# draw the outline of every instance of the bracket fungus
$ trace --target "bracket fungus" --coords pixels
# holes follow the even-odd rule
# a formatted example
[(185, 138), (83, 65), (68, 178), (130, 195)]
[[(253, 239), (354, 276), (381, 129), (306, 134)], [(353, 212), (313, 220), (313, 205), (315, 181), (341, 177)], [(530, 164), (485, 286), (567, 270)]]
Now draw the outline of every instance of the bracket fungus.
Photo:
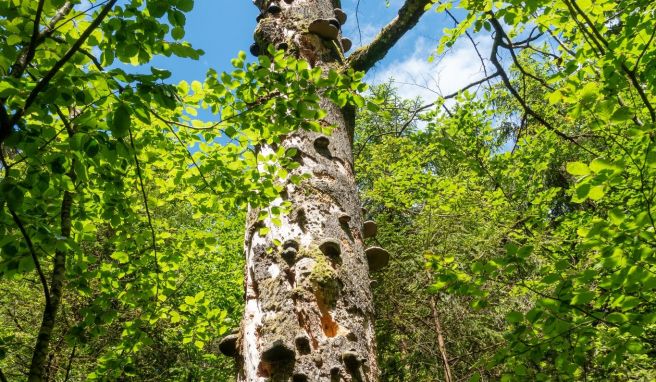
[(274, 3), (272, 3), (268, 6), (267, 11), (267, 12), (274, 15), (279, 13), (281, 12), (281, 8), (278, 4)]
[(358, 353), (353, 350), (348, 350), (350, 351), (344, 351), (342, 354), (342, 360), (347, 368), (350, 369), (357, 369), (360, 365), (360, 359)]
[(314, 141), (314, 146), (317, 151), (322, 150), (326, 150), (329, 145), (330, 141), (329, 140), (326, 136), (318, 136)]
[(284, 248), (282, 252), (281, 253), (282, 258), (289, 264), (293, 263), (295, 259), (297, 254), (297, 250), (294, 248), (290, 247), (288, 248)]
[(366, 254), (370, 272), (376, 272), (382, 269), (388, 265), (390, 256), (388, 251), (380, 247), (375, 246), (366, 249), (364, 254)]
[(330, 21), (325, 19), (317, 19), (310, 23), (308, 30), (309, 32), (314, 33), (325, 39), (333, 40), (336, 39), (339, 33), (339, 29), (330, 23)]
[(343, 25), (346, 21), (347, 19), (347, 15), (343, 10), (339, 8), (335, 8), (334, 11), (335, 16), (339, 23)]
[(237, 354), (237, 346), (238, 334), (231, 334), (222, 338), (218, 345), (220, 352), (224, 355), (228, 357), (235, 357)]
[(299, 242), (293, 239), (288, 239), (290, 240), (286, 240), (283, 244), (283, 248), (293, 248), (296, 250), (300, 249), (299, 248)]
[(294, 374), (292, 381), (295, 382), (307, 382), (308, 380), (308, 376), (302, 373), (296, 373), (298, 374)]
[(377, 233), (377, 226), (375, 222), (371, 220), (370, 220), (363, 222), (363, 236), (364, 238), (368, 238), (375, 237)]
[(343, 214), (338, 217), (338, 220), (340, 224), (348, 225), (349, 221), (350, 223), (351, 217), (347, 214)]
[(255, 43), (254, 43), (250, 45), (249, 49), (250, 53), (254, 56), (259, 56), (261, 52), (259, 46)]
[(299, 248), (299, 243), (295, 240), (291, 239), (286, 241), (283, 244), (283, 249), (281, 253), (281, 255), (286, 262), (290, 263), (294, 262), (295, 259)]
[(296, 347), (301, 354), (307, 354), (311, 352), (310, 341), (309, 337), (305, 334), (298, 334), (295, 339), (295, 343)]
[(319, 244), (319, 248), (324, 255), (331, 257), (338, 257), (341, 253), (341, 247), (340, 242), (335, 239), (329, 238), (324, 240)]
[(341, 29), (341, 25), (339, 21), (337, 19), (333, 18), (329, 19), (328, 18), (329, 23), (337, 28), (338, 30)]
[(295, 353), (293, 349), (282, 340), (279, 339), (272, 342), (262, 353), (262, 360), (270, 363), (277, 362), (292, 361), (295, 357)]
[(342, 47), (344, 52), (348, 52), (351, 48), (352, 47), (352, 43), (350, 39), (346, 38), (342, 38), (341, 41)]

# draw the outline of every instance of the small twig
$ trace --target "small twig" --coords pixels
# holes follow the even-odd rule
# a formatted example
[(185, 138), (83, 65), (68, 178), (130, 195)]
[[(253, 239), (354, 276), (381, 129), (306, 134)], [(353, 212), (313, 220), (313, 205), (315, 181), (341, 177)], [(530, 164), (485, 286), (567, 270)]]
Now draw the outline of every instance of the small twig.
[(421, 106), (421, 107), (413, 111), (412, 115), (410, 117), (404, 124), (401, 130), (402, 131), (411, 123), (418, 114), (436, 105), (438, 103), (436, 102), (454, 98), (463, 92), (475, 86), (479, 85), (492, 79), (500, 75), (499, 71), (494, 73), (479, 80), (471, 83), (457, 91), (453, 93), (449, 94), (445, 96), (441, 96), (438, 101)]
[(361, 46), (362, 44), (362, 34), (360, 26), (359, 17), (359, 12), (360, 0), (357, 0), (355, 11), (356, 25), (358, 30), (359, 36), (359, 42)]
[(12, 218), (19, 229), (25, 241), (30, 252), (32, 258), (41, 283), (42, 284), (45, 300), (46, 307), (51, 307), (51, 301), (49, 289), (45, 275), (42, 269), (35, 250), (32, 241), (27, 232), (22, 222), (16, 213), (11, 208), (7, 208), (12, 216)]
[[(471, 43), (481, 63), (485, 76), (488, 76), (487, 69), (484, 58), (483, 57), (478, 48), (478, 46), (473, 38), (470, 33), (466, 29), (465, 34), (466, 36)], [(460, 24), (460, 23), (450, 10), (446, 9), (445, 11), (446, 13), (452, 20), (456, 26)], [(440, 4), (442, 4), (441, 1)]]
[(64, 382), (68, 382), (70, 375), (71, 368), (73, 360), (75, 355), (77, 344), (75, 344), (69, 357), (68, 363), (67, 365), (65, 377)]
[(35, 16), (34, 21), (32, 37), (31, 36), (30, 42), (28, 46), (27, 57), (27, 62), (31, 61), (34, 55), (36, 50), (37, 42), (39, 35), (40, 25), (40, 21), (44, 6), (45, 0), (39, 0), (37, 7)]
[(139, 181), (142, 195), (146, 212), (148, 223), (151, 233), (151, 240), (152, 238), (155, 266), (156, 278), (155, 282), (156, 286), (156, 301), (158, 301), (159, 289), (159, 272), (160, 274), (157, 252), (156, 240), (156, 236), (148, 203), (147, 193), (146, 192), (140, 165), (138, 158), (137, 151), (135, 146), (132, 132), (132, 128), (128, 128), (129, 134), (130, 142), (136, 166), (137, 174)]
[(636, 62), (630, 72), (633, 74), (635, 74), (638, 68), (640, 62), (646, 52), (654, 39), (656, 35), (656, 27), (652, 27), (652, 34), (651, 34), (649, 39), (645, 46), (645, 47), (640, 54), (637, 59)]
[(195, 167), (198, 171), (201, 178), (205, 184), (214, 194), (218, 195), (217, 191), (211, 186), (209, 182), (206, 178), (200, 166), (193, 157), (193, 155), (179, 136), (171, 126), (167, 124), (167, 127), (169, 130), (175, 137), (179, 143), (185, 150)]

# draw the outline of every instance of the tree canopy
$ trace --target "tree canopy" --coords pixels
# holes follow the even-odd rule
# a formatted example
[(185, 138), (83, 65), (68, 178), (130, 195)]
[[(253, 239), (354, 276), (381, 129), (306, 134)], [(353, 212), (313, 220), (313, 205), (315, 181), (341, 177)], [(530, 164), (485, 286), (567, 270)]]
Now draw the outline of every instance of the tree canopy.
[[(157, 54), (197, 60), (204, 52), (184, 41), (186, 14), (193, 10), (194, 0), (1, 1), (0, 5), (0, 381), (154, 380), (233, 381), (234, 361), (219, 354), (219, 340), (238, 326), (243, 310), (243, 245), (247, 206), (260, 208), (257, 219), (278, 223), (294, 209), (290, 202), (271, 206), (288, 184), (302, 184), (313, 174), (289, 175), (299, 167), (296, 150), (277, 146), (283, 138), (299, 129), (330, 134), (319, 94), (341, 108), (357, 111), (353, 145), (358, 188), (369, 218), (378, 222), (378, 234), (367, 243), (388, 248), (391, 265), (373, 277), (378, 362), (382, 381), (656, 380), (656, 205), (656, 65), (656, 3), (639, 0), (426, 1), (425, 12), (441, 12), (454, 26), (443, 31), (432, 58), (447, 54), (457, 42), (469, 43), (480, 59), (483, 77), (455, 93), (428, 100), (401, 98), (392, 81), (368, 87), (363, 81), (365, 74), (346, 66), (324, 71), (274, 45), (252, 59), (242, 52), (232, 60), (232, 72), (209, 70), (203, 79), (170, 83), (171, 72), (150, 65)], [(357, 50), (346, 61), (365, 71), (397, 41), (385, 41), (370, 50)], [(419, 19), (401, 14), (391, 25), (410, 27)], [(146, 75), (132, 72), (122, 63), (150, 68)], [(490, 51), (478, 50), (483, 38), (492, 42)], [(408, 1), (404, 8), (417, 7), (420, 2)]]

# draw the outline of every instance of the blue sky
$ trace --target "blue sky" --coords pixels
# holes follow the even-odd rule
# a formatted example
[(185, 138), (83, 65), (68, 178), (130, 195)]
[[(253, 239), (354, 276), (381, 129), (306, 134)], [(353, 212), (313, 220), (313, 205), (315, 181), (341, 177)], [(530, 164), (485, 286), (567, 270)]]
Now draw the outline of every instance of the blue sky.
[[(409, 32), (367, 76), (368, 81), (374, 83), (387, 81), (392, 76), (395, 80), (401, 95), (408, 97), (420, 96), (427, 101), (433, 101), (439, 93), (447, 94), (483, 76), (480, 69), (480, 64), (472, 48), (465, 43), (457, 44), (454, 48), (432, 64), (428, 62), (428, 57), (434, 50), (444, 27), (452, 26), (452, 22), (444, 15), (429, 11), (415, 28)], [(258, 11), (250, 0), (196, 0), (194, 8), (187, 16), (186, 34), (185, 39), (196, 47), (204, 50), (206, 54), (197, 61), (162, 57), (155, 58), (151, 65), (171, 70), (173, 74), (172, 81), (190, 80), (202, 80), (208, 68), (214, 68), (219, 71), (230, 70), (230, 60), (241, 50), (248, 52), (256, 22)], [(395, 17), (404, 0), (390, 0), (390, 6), (386, 7), (385, 0), (360, 0), (357, 21), (355, 12), (357, 0), (342, 0), (342, 5), (349, 18), (343, 29), (343, 34), (352, 40), (355, 48), (370, 41), (383, 26)], [(489, 45), (489, 38), (481, 37), (480, 48), (484, 51)]]

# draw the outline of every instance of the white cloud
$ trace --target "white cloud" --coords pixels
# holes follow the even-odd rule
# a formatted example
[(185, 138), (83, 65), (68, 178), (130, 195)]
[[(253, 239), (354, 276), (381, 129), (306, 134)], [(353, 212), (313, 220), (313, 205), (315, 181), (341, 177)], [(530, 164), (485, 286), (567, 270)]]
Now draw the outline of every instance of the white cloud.
[[(482, 66), (479, 58), (471, 44), (468, 40), (461, 40), (441, 56), (436, 58), (432, 63), (428, 61), (429, 56), (435, 52), (435, 43), (420, 37), (416, 41), (413, 53), (406, 58), (394, 59), (389, 63), (370, 72), (368, 78), (369, 82), (376, 84), (385, 82), (392, 78), (397, 86), (399, 95), (408, 98), (420, 97), (427, 102), (433, 101), (440, 95), (445, 95), (455, 92), (469, 84), (484, 77)], [(492, 41), (485, 39), (478, 42), (478, 49), (484, 57), (488, 57)]]

